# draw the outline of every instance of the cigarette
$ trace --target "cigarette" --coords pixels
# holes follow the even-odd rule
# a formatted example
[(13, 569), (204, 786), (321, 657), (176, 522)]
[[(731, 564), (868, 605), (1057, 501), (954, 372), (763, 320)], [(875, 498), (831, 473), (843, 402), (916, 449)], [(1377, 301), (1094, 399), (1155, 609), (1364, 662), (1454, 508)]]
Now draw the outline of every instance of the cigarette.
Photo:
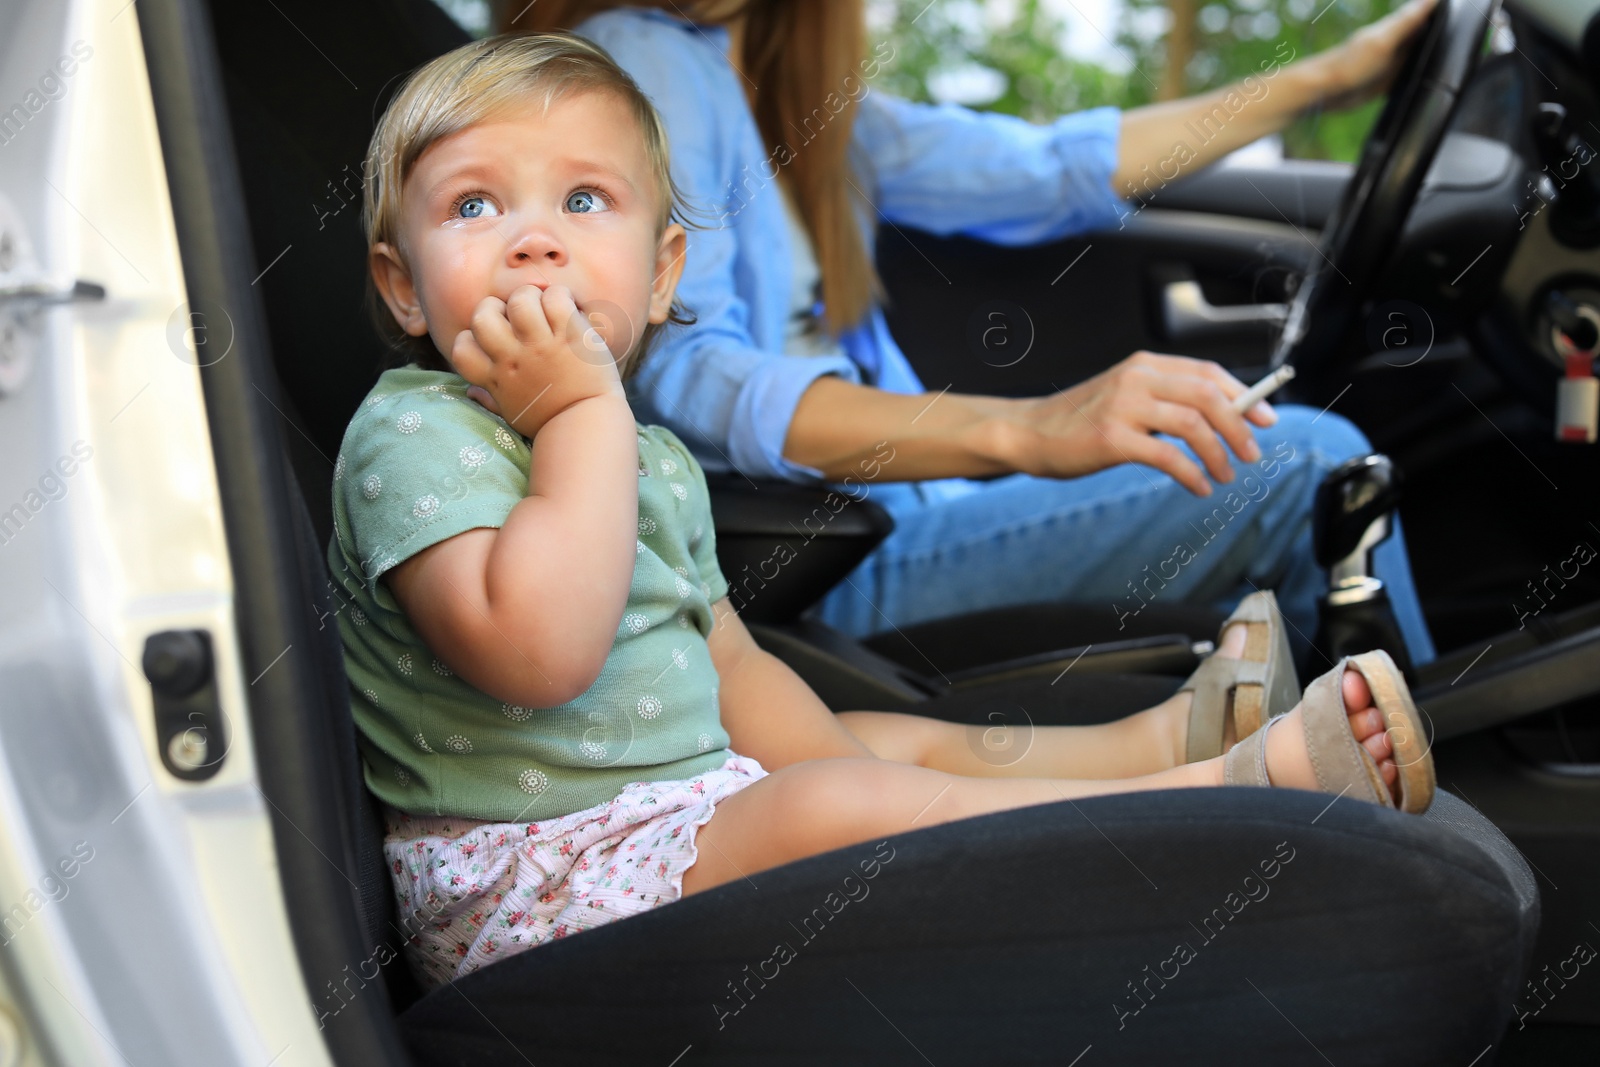
[(1292, 365), (1285, 364), (1259, 381), (1233, 401), (1233, 407), (1236, 412), (1243, 414), (1252, 408), (1255, 404), (1268, 396), (1295, 377), (1296, 371)]

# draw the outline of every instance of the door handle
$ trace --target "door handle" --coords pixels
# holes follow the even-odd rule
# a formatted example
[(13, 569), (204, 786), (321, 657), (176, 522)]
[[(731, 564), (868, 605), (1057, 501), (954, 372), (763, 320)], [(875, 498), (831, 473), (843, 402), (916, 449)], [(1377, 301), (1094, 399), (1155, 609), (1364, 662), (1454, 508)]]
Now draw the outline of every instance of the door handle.
[(28, 335), (37, 334), (41, 308), (54, 305), (104, 300), (107, 292), (100, 284), (75, 279), (71, 284), (36, 276), (20, 278), (0, 272), (0, 398), (18, 391), (26, 380), (32, 368), (34, 339)]
[(1216, 306), (1210, 303), (1197, 281), (1187, 280), (1168, 283), (1163, 290), (1162, 309), (1165, 329), (1169, 340), (1181, 341), (1240, 333), (1279, 325), (1287, 319), (1288, 305), (1279, 303)]
[(77, 279), (69, 286), (45, 280), (30, 280), (0, 285), (0, 305), (25, 305), (56, 304), (86, 301), (97, 301), (105, 299), (106, 289), (98, 284)]

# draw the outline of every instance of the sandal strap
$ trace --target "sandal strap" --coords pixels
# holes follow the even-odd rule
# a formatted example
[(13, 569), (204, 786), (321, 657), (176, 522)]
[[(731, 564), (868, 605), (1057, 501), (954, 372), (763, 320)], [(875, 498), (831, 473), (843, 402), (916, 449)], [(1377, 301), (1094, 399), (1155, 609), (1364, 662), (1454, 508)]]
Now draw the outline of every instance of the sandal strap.
[[(1350, 657), (1350, 666), (1360, 672), (1366, 680), (1375, 705), (1383, 717), (1393, 750), (1393, 759), (1398, 771), (1399, 809), (1411, 813), (1421, 813), (1429, 807), (1436, 789), (1436, 778), (1428, 737), (1424, 730), (1421, 715), (1411, 697), (1402, 673), (1389, 655), (1380, 649)], [(1389, 792), (1386, 786), (1383, 791), (1388, 798)]]
[(1186, 747), (1186, 762), (1195, 762), (1220, 755), (1224, 735), (1229, 693), (1239, 684), (1266, 685), (1267, 662), (1223, 657), (1212, 654), (1190, 675), (1178, 692), (1192, 691)]
[(1276, 601), (1267, 590), (1268, 595), (1259, 595), (1259, 590), (1257, 595), (1247, 596), (1241, 600), (1219, 631), (1219, 639), (1229, 626), (1238, 623), (1272, 623), (1277, 612)]
[(1235, 685), (1239, 683), (1265, 685), (1267, 680), (1268, 662), (1264, 661), (1225, 657), (1211, 653), (1182, 685), (1178, 691), (1215, 692), (1224, 694)]
[[(1340, 684), (1346, 664), (1343, 659), (1333, 670), (1315, 680), (1305, 691), (1300, 706), (1305, 742), (1319, 787), (1323, 792), (1340, 795), (1354, 792), (1355, 798), (1394, 807), (1373, 759), (1351, 734)], [(1270, 787), (1265, 757), (1266, 735), (1281, 717), (1275, 716), (1263, 727), (1229, 750), (1224, 761), (1224, 784)]]
[[(1435, 772), (1421, 724), (1399, 669), (1385, 652), (1377, 651), (1343, 659), (1307, 687), (1300, 702), (1302, 726), (1308, 753), (1320, 790), (1331, 795), (1349, 795), (1378, 805), (1419, 814), (1428, 808), (1435, 790)], [(1342, 691), (1342, 679), (1347, 668), (1361, 672), (1389, 729), (1400, 774), (1401, 800), (1397, 806), (1372, 756), (1353, 735)], [(1224, 785), (1271, 786), (1265, 759), (1266, 736), (1279, 717), (1274, 715), (1265, 725), (1231, 748), (1224, 758)]]
[(1320, 676), (1306, 687), (1300, 706), (1307, 751), (1320, 788), (1329, 794), (1345, 794), (1387, 807), (1395, 807), (1394, 802), (1372, 756), (1355, 738), (1349, 726), (1348, 710), (1343, 699), (1342, 680), (1351, 660), (1346, 656), (1330, 671)]
[(1265, 725), (1231, 748), (1224, 758), (1224, 785), (1271, 787), (1271, 783), (1266, 764), (1266, 736), (1282, 716), (1275, 716), (1267, 720)]

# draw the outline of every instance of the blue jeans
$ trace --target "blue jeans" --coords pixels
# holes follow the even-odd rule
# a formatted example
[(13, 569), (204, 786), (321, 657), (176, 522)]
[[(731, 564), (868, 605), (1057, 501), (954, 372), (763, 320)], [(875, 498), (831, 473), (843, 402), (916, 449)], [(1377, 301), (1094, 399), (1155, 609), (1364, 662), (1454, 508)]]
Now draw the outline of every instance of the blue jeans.
[[(820, 620), (857, 637), (923, 621), (1011, 604), (1055, 600), (1105, 605), (1108, 640), (1149, 603), (1204, 605), (1225, 613), (1255, 588), (1274, 589), (1297, 644), (1309, 644), (1317, 624), (1317, 601), (1326, 588), (1326, 573), (1314, 561), (1309, 516), (1316, 489), (1326, 474), (1345, 460), (1373, 451), (1359, 430), (1336, 414), (1285, 404), (1275, 426), (1254, 431), (1263, 456), (1256, 465), (1234, 460), (1235, 481), (1216, 485), (1211, 497), (1198, 498), (1163, 473), (1131, 463), (1069, 481), (1016, 474), (988, 481), (882, 482), (850, 486), (852, 496), (874, 499), (894, 515), (896, 530), (815, 609)], [(1420, 665), (1436, 655), (1414, 586), (1398, 521), (1393, 534), (1375, 551), (1375, 574), (1384, 581), (1412, 660)]]

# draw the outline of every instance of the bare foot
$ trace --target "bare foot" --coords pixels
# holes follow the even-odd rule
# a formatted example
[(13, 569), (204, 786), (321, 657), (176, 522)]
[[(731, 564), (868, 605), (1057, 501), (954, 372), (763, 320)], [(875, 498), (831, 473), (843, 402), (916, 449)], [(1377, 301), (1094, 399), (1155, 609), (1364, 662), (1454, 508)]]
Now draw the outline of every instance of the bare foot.
[[(1374, 705), (1368, 684), (1358, 671), (1347, 669), (1342, 679), (1342, 694), (1353, 734), (1373, 758), (1393, 799), (1399, 801), (1397, 786), (1399, 771), (1394, 761), (1393, 745), (1385, 728), (1382, 714)], [(1300, 722), (1301, 710), (1298, 705), (1284, 716), (1285, 720), (1267, 735), (1268, 775), (1274, 786), (1320, 790), (1305, 744), (1304, 733)]]

